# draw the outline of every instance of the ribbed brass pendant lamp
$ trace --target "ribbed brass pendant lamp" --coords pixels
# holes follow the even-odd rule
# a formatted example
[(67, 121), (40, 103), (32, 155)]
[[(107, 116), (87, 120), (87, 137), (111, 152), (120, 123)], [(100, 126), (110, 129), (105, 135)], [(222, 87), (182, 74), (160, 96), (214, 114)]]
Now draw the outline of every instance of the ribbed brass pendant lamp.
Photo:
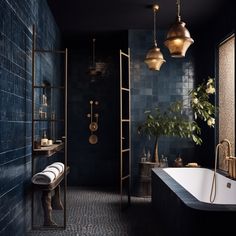
[(180, 10), (180, 0), (178, 0), (176, 1), (177, 9), (177, 13), (176, 22), (172, 25), (167, 34), (167, 38), (165, 42), (164, 43), (165, 45), (169, 50), (172, 57), (184, 57), (188, 48), (194, 41), (191, 37), (189, 32), (185, 26), (185, 23), (181, 21)]
[(150, 70), (155, 70), (159, 71), (161, 66), (165, 61), (162, 54), (160, 50), (161, 49), (157, 47), (156, 32), (156, 13), (159, 8), (160, 7), (156, 4), (154, 4), (152, 8), (153, 9), (154, 27), (153, 31), (154, 47), (149, 50), (146, 56), (145, 62)]

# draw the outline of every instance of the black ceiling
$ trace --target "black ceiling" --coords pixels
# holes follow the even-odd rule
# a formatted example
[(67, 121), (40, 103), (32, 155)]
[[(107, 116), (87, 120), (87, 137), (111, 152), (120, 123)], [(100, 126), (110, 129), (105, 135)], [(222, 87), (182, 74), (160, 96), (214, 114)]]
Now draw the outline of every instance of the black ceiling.
[[(71, 32), (75, 33), (79, 31), (109, 31), (133, 29), (152, 29), (153, 25), (153, 14), (150, 7), (153, 3), (157, 3), (160, 7), (160, 8), (157, 14), (157, 28), (168, 28), (175, 19), (176, 15), (176, 0), (159, 0), (157, 1), (147, 0), (73, 0), (47, 0), (53, 14), (59, 27), (62, 32)], [(217, 16), (217, 14), (228, 1), (222, 0), (181, 0), (181, 12), (182, 20), (187, 23), (187, 27), (195, 27), (205, 23), (208, 20)]]

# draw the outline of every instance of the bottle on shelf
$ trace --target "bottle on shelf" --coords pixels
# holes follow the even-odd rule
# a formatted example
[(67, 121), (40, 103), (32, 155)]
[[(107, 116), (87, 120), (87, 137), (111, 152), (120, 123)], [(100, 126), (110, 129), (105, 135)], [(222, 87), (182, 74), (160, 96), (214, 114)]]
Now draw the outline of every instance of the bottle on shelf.
[(39, 110), (39, 117), (40, 119), (44, 118), (43, 111), (42, 107), (40, 107)]
[(45, 138), (46, 140), (47, 136), (46, 131), (45, 129), (43, 132), (43, 138)]
[(178, 156), (175, 160), (174, 163), (175, 168), (176, 167), (182, 167), (183, 165), (183, 161), (179, 153)]
[(46, 94), (43, 93), (42, 96), (42, 104), (43, 106), (47, 106), (47, 98)]
[(167, 157), (165, 157), (162, 153), (160, 161), (160, 167), (163, 168), (168, 167), (168, 162)]
[(39, 110), (39, 119), (46, 119), (47, 117), (47, 112), (43, 110), (43, 107), (40, 107)]
[(41, 142), (36, 140), (35, 142), (34, 140), (34, 149), (40, 149), (41, 147)]
[(145, 148), (144, 146), (141, 157), (141, 162), (146, 162), (147, 160), (147, 155), (145, 149)]
[(169, 158), (165, 157), (165, 167), (168, 167), (168, 159)]
[(46, 130), (43, 131), (43, 136), (41, 140), (41, 146), (46, 146), (48, 144), (48, 140), (46, 132)]
[(150, 150), (148, 150), (147, 155), (147, 162), (151, 162), (151, 155)]

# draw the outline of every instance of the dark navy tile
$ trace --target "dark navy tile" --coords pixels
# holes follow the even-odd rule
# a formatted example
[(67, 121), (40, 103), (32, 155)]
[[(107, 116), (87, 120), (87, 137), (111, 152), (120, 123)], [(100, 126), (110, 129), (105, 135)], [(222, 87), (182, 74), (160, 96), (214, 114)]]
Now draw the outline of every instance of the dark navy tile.
[[(10, 0), (2, 0), (0, 3), (0, 95), (1, 98), (0, 109), (0, 199), (1, 203), (0, 210), (0, 235), (24, 235), (30, 225), (29, 205), (31, 201), (29, 197), (26, 193), (30, 193), (29, 187), (31, 175), (31, 146), (32, 124), (31, 126), (32, 112), (31, 108), (32, 102), (32, 61), (31, 57), (32, 43), (32, 25), (37, 24), (37, 42), (47, 48), (57, 48), (60, 44), (60, 35), (52, 15), (47, 5), (47, 1), (24, 0), (20, 1)], [(37, 57), (36, 75), (40, 78), (38, 83), (42, 83), (42, 78), (47, 78), (49, 82), (59, 84), (60, 76), (60, 65), (55, 57), (48, 54)], [(46, 124), (36, 124), (36, 135), (41, 138), (41, 131), (47, 127)], [(40, 161), (39, 166), (47, 165), (47, 161)], [(40, 91), (35, 95), (40, 98)], [(58, 104), (54, 109), (59, 111)], [(39, 104), (39, 98), (37, 103)]]
[[(171, 58), (167, 50), (160, 44), (161, 51), (162, 51), (167, 62), (163, 64), (160, 71), (149, 71), (144, 62), (145, 55), (149, 49), (146, 45), (151, 45), (152, 39), (152, 35), (151, 31), (145, 30), (129, 30), (129, 46), (132, 52), (131, 75), (131, 88), (133, 93), (131, 95), (132, 119), (132, 129), (134, 133), (132, 131), (132, 155), (134, 163), (138, 163), (143, 149), (139, 147), (148, 146), (152, 147), (151, 143), (154, 140), (147, 141), (144, 137), (140, 137), (135, 134), (137, 123), (135, 122), (143, 122), (145, 118), (144, 111), (146, 110), (150, 110), (158, 106), (163, 108), (167, 107), (170, 103), (180, 99), (185, 99), (189, 90), (193, 87), (195, 73), (194, 72), (194, 65), (192, 61), (192, 56), (190, 55), (184, 59), (178, 60)], [(160, 140), (159, 153), (163, 153), (170, 158), (170, 162), (174, 158), (177, 152), (184, 151), (193, 146), (190, 142), (180, 148), (179, 147), (179, 143), (172, 139), (165, 137)], [(134, 179), (138, 177), (138, 168), (133, 163), (132, 171)], [(159, 31), (159, 41), (164, 40), (166, 32), (162, 31)], [(167, 142), (160, 141), (162, 140), (169, 140)]]

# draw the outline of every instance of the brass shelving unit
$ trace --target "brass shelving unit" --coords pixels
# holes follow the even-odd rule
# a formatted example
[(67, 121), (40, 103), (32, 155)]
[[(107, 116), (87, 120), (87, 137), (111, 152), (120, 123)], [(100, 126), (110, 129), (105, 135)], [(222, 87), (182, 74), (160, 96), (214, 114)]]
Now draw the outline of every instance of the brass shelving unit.
[(65, 146), (64, 143), (60, 143), (62, 144), (54, 144), (47, 147), (42, 147), (38, 149), (36, 148), (34, 148), (34, 155), (37, 156), (45, 156), (49, 157), (64, 149)]
[[(35, 173), (36, 169), (36, 158), (44, 158), (53, 157), (56, 153), (63, 152), (64, 154), (64, 171), (54, 183), (44, 187), (33, 184), (32, 191), (32, 229), (38, 229), (53, 228), (51, 229), (60, 228), (65, 229), (67, 216), (66, 215), (67, 182), (67, 175), (69, 171), (69, 167), (67, 165), (67, 72), (68, 56), (68, 52), (67, 48), (64, 50), (52, 50), (38, 49), (36, 46), (36, 29), (34, 25), (33, 28), (32, 51), (32, 178)], [(35, 191), (44, 190), (53, 190), (60, 182), (64, 181), (64, 200), (63, 213), (64, 217), (62, 226), (55, 225), (49, 227), (43, 226), (34, 226), (35, 204)], [(60, 55), (64, 56), (64, 86), (55, 86), (39, 85), (35, 84), (36, 61), (35, 58), (37, 53), (43, 54), (48, 53), (60, 54)], [(41, 118), (36, 118), (35, 115), (36, 106), (35, 101), (35, 89), (58, 89), (64, 92), (64, 117), (61, 119)], [(36, 148), (34, 144), (36, 135), (35, 130), (35, 122), (64, 122), (64, 140), (62, 143), (58, 143), (51, 145), (47, 147)]]

